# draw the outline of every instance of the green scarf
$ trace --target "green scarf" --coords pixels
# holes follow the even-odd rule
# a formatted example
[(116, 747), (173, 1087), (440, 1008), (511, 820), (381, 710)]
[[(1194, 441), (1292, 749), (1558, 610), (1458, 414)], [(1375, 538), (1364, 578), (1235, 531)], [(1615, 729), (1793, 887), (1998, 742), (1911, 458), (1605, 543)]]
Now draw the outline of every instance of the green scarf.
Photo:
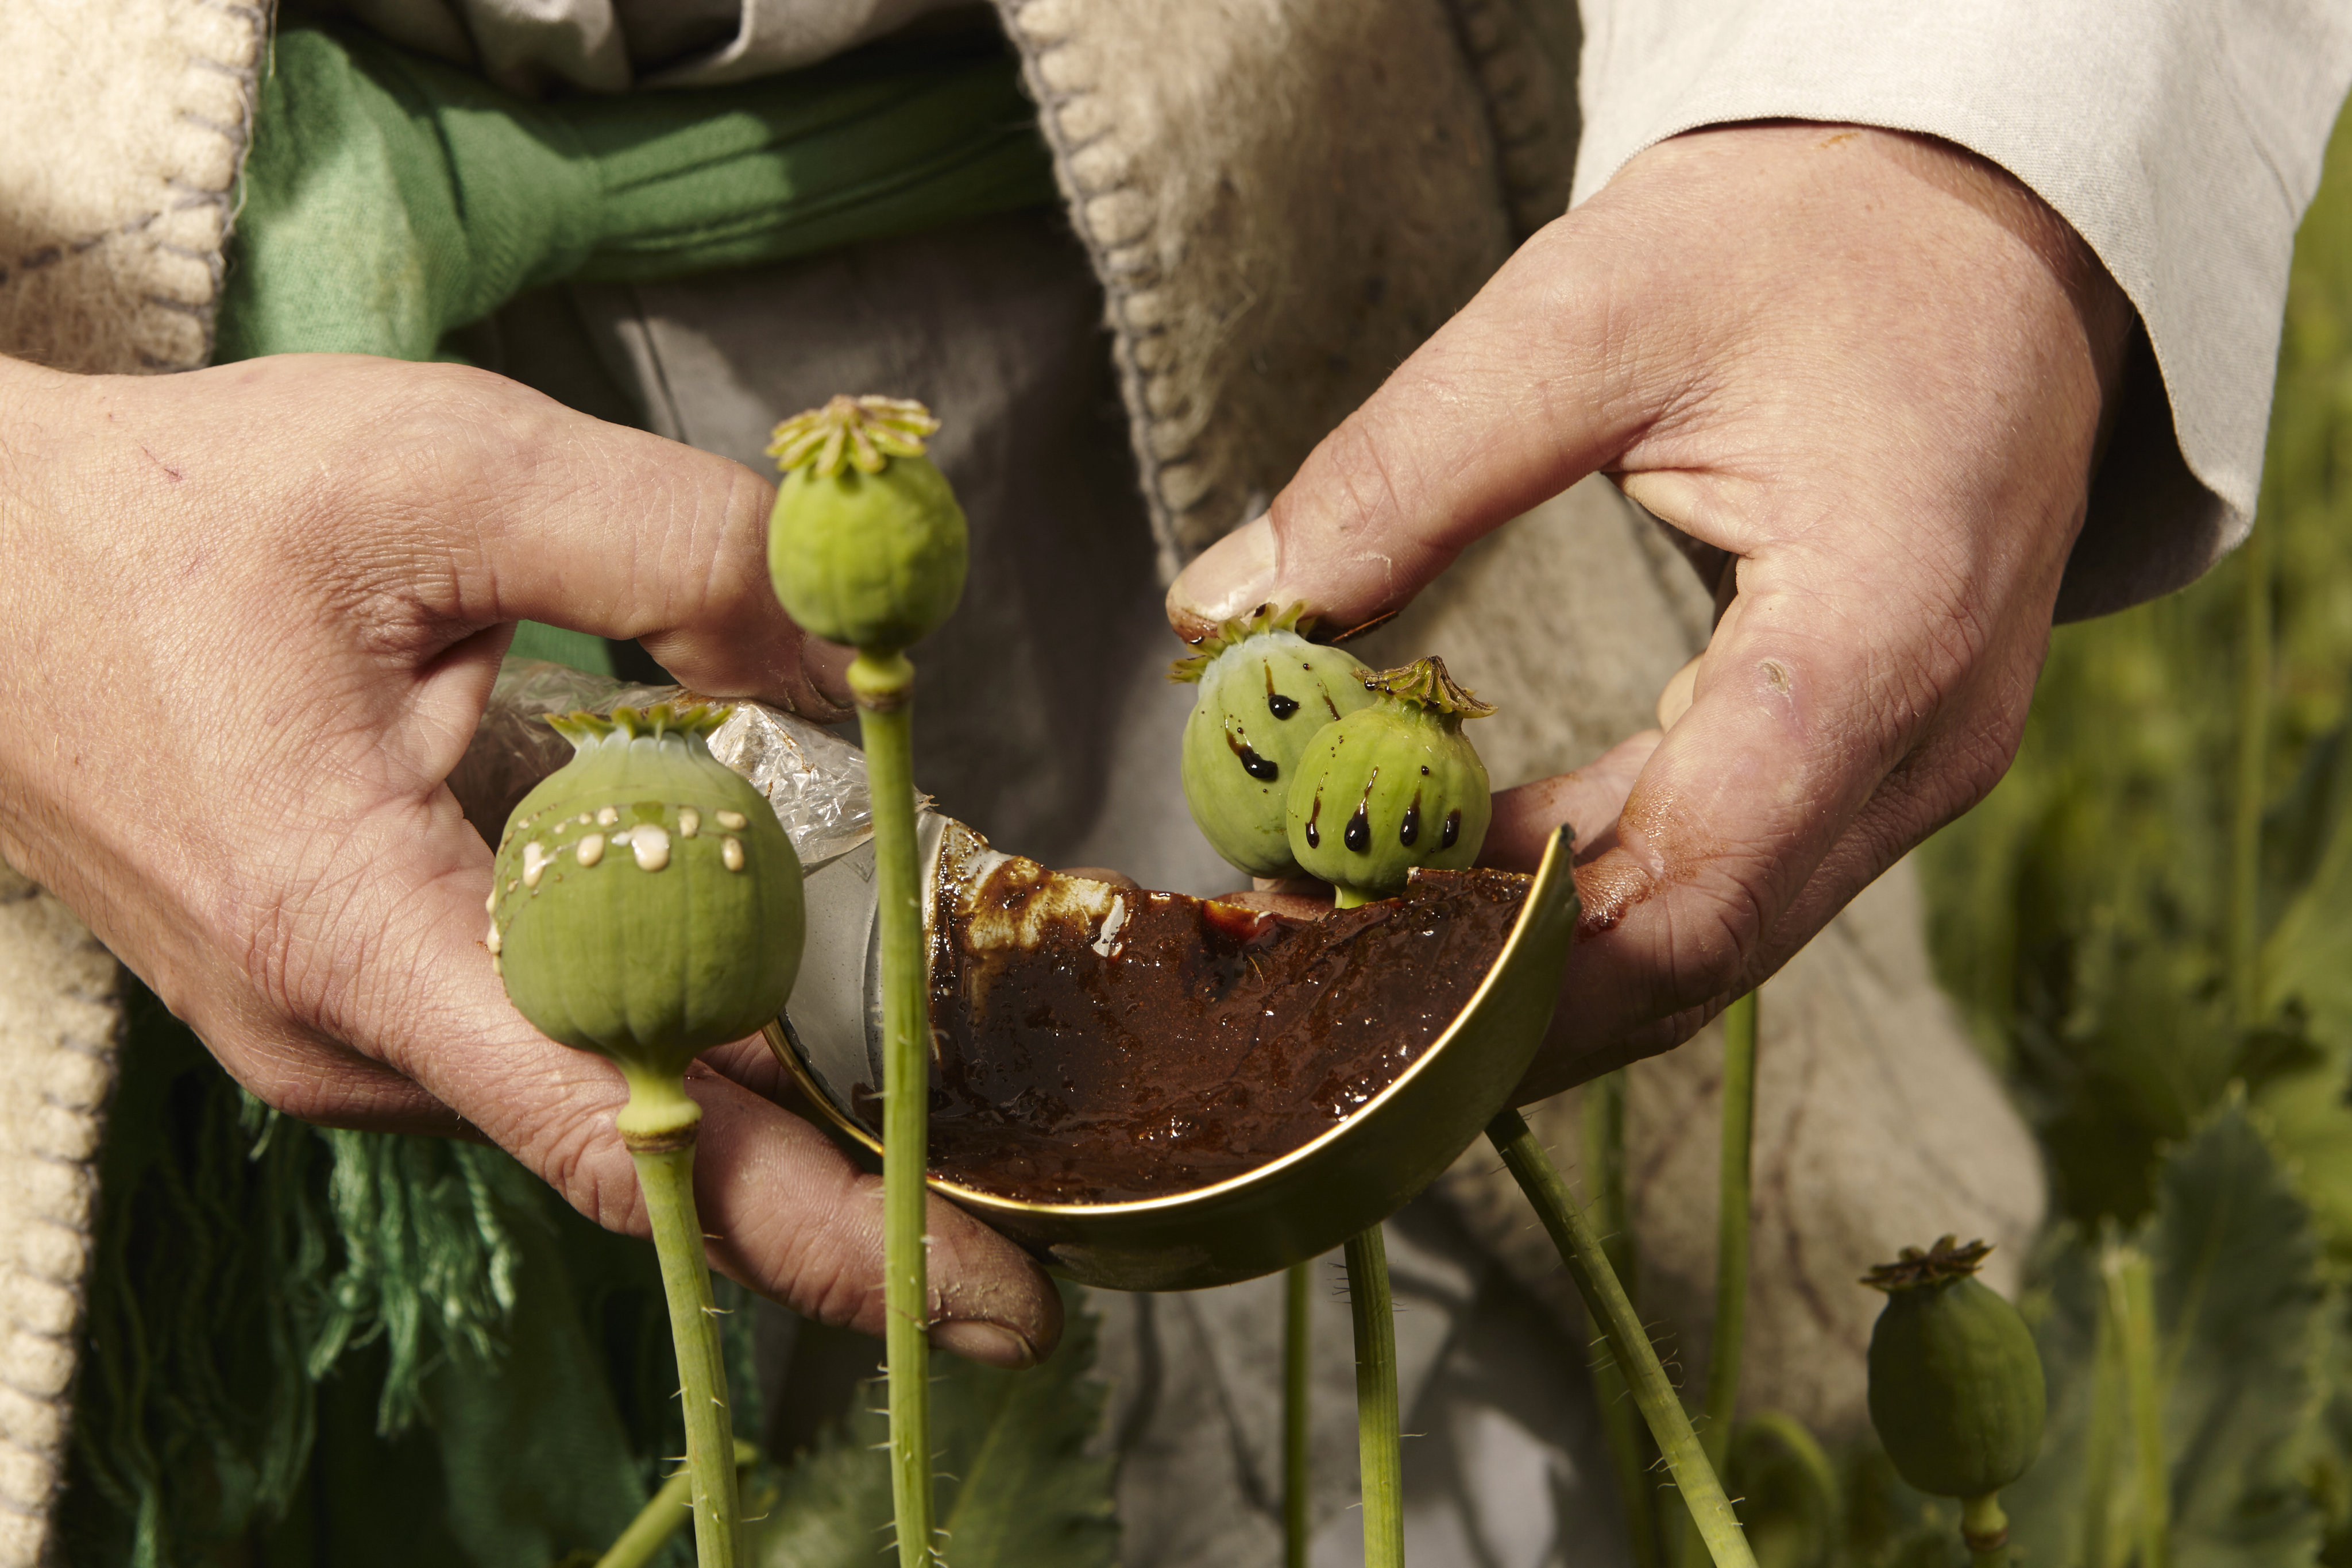
[(219, 321), (218, 360), (293, 352), (366, 353), (412, 360), (435, 358), (447, 331), (480, 320), (528, 289), (562, 281), (648, 281), (797, 257), (1053, 201), (1051, 163), (1011, 58), (999, 48), (877, 46), (809, 70), (729, 88), (529, 102), (477, 78), (358, 34), (304, 26), (283, 30), (263, 86)]

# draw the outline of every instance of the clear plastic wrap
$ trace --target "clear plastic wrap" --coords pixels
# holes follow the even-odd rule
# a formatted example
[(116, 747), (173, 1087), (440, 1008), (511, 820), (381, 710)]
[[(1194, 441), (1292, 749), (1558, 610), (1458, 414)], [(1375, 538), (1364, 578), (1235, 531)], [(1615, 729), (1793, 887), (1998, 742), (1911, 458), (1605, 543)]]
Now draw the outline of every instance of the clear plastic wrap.
[[(542, 721), (547, 714), (582, 710), (609, 714), (615, 707), (702, 700), (677, 686), (640, 686), (538, 661), (511, 660), (502, 667), (479, 727), (449, 782), (468, 818), (493, 845), (511, 810), (534, 785), (563, 764), (572, 753), (570, 744)], [(805, 868), (814, 869), (856, 848), (872, 835), (866, 759), (857, 748), (814, 723), (754, 701), (735, 700), (731, 714), (710, 739), (712, 753), (761, 789), (788, 832)]]
[(866, 763), (862, 751), (828, 731), (792, 714), (752, 701), (739, 701), (728, 720), (711, 735), (710, 749), (718, 759), (750, 780), (768, 798), (791, 836), (805, 869), (812, 870), (859, 847), (873, 835)]

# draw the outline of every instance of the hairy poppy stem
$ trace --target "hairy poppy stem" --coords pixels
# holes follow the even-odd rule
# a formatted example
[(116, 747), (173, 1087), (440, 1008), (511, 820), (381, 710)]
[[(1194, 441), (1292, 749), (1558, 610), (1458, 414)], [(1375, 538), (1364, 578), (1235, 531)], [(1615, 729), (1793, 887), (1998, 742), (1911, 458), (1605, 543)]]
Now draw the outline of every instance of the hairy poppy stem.
[[(646, 1568), (680, 1526), (691, 1516), (693, 1472), (684, 1468), (668, 1478), (595, 1564), (593, 1568)], [(739, 1438), (735, 1444), (734, 1463), (739, 1473), (755, 1461), (759, 1454), (754, 1446)]]
[(929, 1415), (929, 1304), (925, 1246), (926, 1174), (930, 1057), (912, 773), (911, 709), (914, 667), (901, 654), (860, 653), (847, 674), (858, 710), (869, 778), (877, 858), (884, 1024), (884, 1186), (887, 1385), (893, 1494), (900, 1568), (928, 1568), (934, 1562), (933, 1480)]
[(2169, 1483), (2162, 1416), (2163, 1389), (2151, 1268), (2147, 1257), (2135, 1246), (2110, 1243), (2101, 1259), (2108, 1313), (2115, 1323), (2137, 1487), (2139, 1568), (2170, 1568)]
[(1725, 1016), (1725, 1050), (1722, 1089), (1717, 1268), (1702, 1441), (1711, 1461), (1720, 1469), (1727, 1455), (1736, 1415), (1749, 1271), (1752, 1146), (1759, 1017), (1757, 994), (1751, 992), (1731, 1004)]
[(735, 1454), (720, 1338), (702, 1231), (693, 1192), (693, 1158), (701, 1111), (684, 1093), (682, 1080), (632, 1072), (630, 1100), (618, 1120), (625, 1144), (630, 1150), (646, 1201), (671, 1324), (679, 1374), (698, 1568), (733, 1568), (739, 1560), (740, 1525)]
[(1309, 1480), (1310, 1295), (1314, 1261), (1292, 1265), (1286, 1275), (1284, 1456), (1285, 1568), (1307, 1568), (1311, 1520)]
[(1355, 1341), (1365, 1564), (1367, 1568), (1403, 1568), (1400, 1417), (1392, 1300), (1382, 1231), (1377, 1224), (1345, 1243)]
[(1517, 1111), (1507, 1109), (1489, 1122), (1488, 1136), (1530, 1201), (1603, 1332), (1717, 1568), (1756, 1568), (1755, 1559), (1718, 1479), (1592, 1226)]
[[(1749, 1271), (1755, 1079), (1759, 1028), (1758, 997), (1753, 991), (1730, 1004), (1724, 1016), (1724, 1054), (1721, 1087), (1717, 1242), (1715, 1310), (1701, 1420), (1696, 1428), (1708, 1458), (1720, 1475), (1724, 1468), (1736, 1419)], [(1703, 1568), (1702, 1543), (1685, 1532), (1682, 1568)]]
[[(1582, 1101), (1583, 1148), (1595, 1221), (1611, 1265), (1631, 1295), (1636, 1289), (1636, 1259), (1626, 1185), (1626, 1079), (1622, 1068), (1585, 1085)], [(1593, 1385), (1626, 1529), (1633, 1568), (1663, 1568), (1651, 1473), (1656, 1456), (1642, 1428), (1624, 1371), (1605, 1350), (1591, 1359)], [(1606, 1342), (1599, 1312), (1588, 1305), (1586, 1316), (1591, 1338)]]

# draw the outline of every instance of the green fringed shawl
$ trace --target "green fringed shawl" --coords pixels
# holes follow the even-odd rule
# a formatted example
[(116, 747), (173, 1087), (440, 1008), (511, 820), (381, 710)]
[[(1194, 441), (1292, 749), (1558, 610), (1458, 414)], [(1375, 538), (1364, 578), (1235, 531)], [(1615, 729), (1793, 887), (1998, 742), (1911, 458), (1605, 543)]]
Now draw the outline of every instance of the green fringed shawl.
[[(681, 1445), (666, 1322), (650, 1248), (595, 1230), (501, 1152), (455, 1142), (320, 1130), (276, 1117), (241, 1092), (159, 1003), (134, 995), (101, 1176), (100, 1220), (61, 1535), (77, 1568), (317, 1563), (355, 1568), (431, 1563), (518, 1568), (592, 1561), (630, 1520)], [(1005, 52), (968, 47), (874, 47), (814, 70), (725, 89), (531, 103), (352, 31), (293, 26), (279, 33), (263, 88), (218, 329), (220, 360), (303, 350), (423, 359), (524, 289), (567, 279), (643, 280), (778, 259), (1052, 200), (1050, 164)], [(602, 643), (552, 628), (533, 628), (534, 652), (610, 672)], [(749, 1373), (749, 1312), (730, 1318), (730, 1373)], [(740, 1429), (761, 1430), (759, 1390), (734, 1375)]]
[(360, 35), (303, 26), (282, 31), (262, 91), (218, 325), (217, 359), (293, 352), (366, 353), (415, 360), (434, 357), (447, 331), (481, 319), (523, 290), (564, 280), (643, 281), (796, 258), (852, 243), (1038, 205), (1055, 199), (1049, 159), (1007, 53), (968, 46), (873, 47), (811, 70), (729, 88), (530, 102), (502, 92), (478, 79)]

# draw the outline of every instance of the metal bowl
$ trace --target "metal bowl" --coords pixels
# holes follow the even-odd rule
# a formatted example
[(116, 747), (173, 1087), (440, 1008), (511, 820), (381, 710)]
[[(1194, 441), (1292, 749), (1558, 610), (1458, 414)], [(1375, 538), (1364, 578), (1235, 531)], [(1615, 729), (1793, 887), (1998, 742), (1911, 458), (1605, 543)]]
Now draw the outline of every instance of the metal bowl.
[[(1095, 1287), (1154, 1291), (1201, 1289), (1255, 1278), (1322, 1254), (1395, 1212), (1445, 1170), (1508, 1102), (1548, 1029), (1579, 912), (1567, 830), (1556, 833), (1503, 950), (1465, 1006), (1402, 1075), (1355, 1112), (1298, 1149), (1240, 1175), (1182, 1193), (1139, 1200), (1087, 1204), (1023, 1202), (930, 1177), (932, 1188), (1034, 1252), (1052, 1272)], [(810, 1100), (849, 1136), (879, 1154), (880, 1140), (847, 1109), (846, 1086), (869, 1071), (865, 1043), (874, 1003), (851, 1018), (842, 997), (871, 998), (872, 944), (862, 929), (813, 920), (802, 991), (765, 1037)], [(811, 963), (856, 985), (809, 984)], [(842, 866), (845, 882), (862, 869)]]

